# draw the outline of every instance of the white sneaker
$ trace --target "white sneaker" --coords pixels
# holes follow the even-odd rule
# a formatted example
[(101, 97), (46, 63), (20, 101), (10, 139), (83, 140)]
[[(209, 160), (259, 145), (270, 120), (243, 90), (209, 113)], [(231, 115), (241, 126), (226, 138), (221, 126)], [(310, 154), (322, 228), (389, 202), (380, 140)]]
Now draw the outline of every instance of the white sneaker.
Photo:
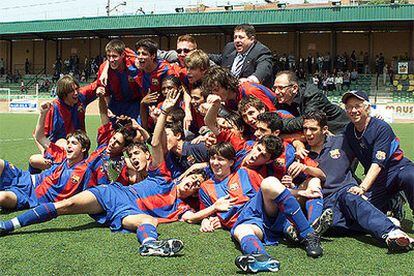
[(414, 239), (410, 237), (404, 232), (399, 229), (394, 229), (387, 234), (386, 242), (390, 251), (393, 252), (406, 252), (414, 249)]

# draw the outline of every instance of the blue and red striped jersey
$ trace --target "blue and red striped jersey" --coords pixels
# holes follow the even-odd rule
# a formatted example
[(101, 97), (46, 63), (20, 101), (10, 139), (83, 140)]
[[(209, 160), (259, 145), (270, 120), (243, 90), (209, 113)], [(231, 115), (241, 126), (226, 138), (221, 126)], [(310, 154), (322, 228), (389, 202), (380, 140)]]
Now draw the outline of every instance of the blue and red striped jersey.
[(146, 95), (150, 91), (161, 91), (161, 85), (164, 78), (170, 75), (174, 76), (179, 77), (179, 74), (176, 70), (175, 66), (164, 60), (157, 60), (157, 67), (151, 72), (145, 72), (137, 68), (135, 64), (136, 58), (136, 53), (127, 47), (125, 50), (126, 55), (125, 58), (125, 63), (129, 71), (130, 76), (134, 79), (136, 83), (141, 89), (143, 94)]
[[(70, 197), (88, 188), (96, 185), (96, 179), (88, 167), (88, 164), (85, 159), (70, 167), (66, 158), (61, 164), (52, 167), (35, 176), (35, 193), (39, 203), (56, 202)], [(52, 143), (53, 147), (59, 147)]]
[(111, 181), (108, 175), (109, 166), (111, 166), (119, 172), (119, 177), (115, 180), (123, 185), (129, 185), (128, 177), (125, 178), (126, 168), (121, 156), (110, 156), (107, 150), (108, 144), (110, 140), (114, 133), (111, 121), (106, 124), (102, 125), (98, 128), (97, 141), (98, 147), (88, 156), (87, 162), (92, 172), (95, 176), (97, 180), (98, 185), (104, 184), (108, 184), (113, 181)]
[[(139, 115), (140, 102), (144, 95), (129, 73), (129, 70), (124, 66), (123, 68), (119, 68), (119, 70), (114, 70), (109, 67), (108, 69), (107, 84), (105, 88), (106, 91), (105, 96), (110, 96), (110, 101), (108, 107), (115, 116), (126, 115), (132, 118), (137, 119)], [(98, 74), (98, 79), (99, 79), (105, 66), (107, 66), (104, 62), (100, 67)]]
[(66, 138), (66, 135), (73, 132), (78, 129), (85, 130), (85, 114), (87, 105), (97, 98), (96, 97), (95, 91), (97, 87), (97, 81), (88, 85), (80, 88), (78, 96), (79, 102), (72, 107), (64, 103), (64, 101), (60, 99), (56, 99), (52, 101), (52, 105), (45, 118), (44, 132), (46, 136), (51, 142), (55, 142), (59, 139)]
[(181, 67), (180, 65), (176, 64), (173, 65), (173, 66), (182, 84), (186, 87), (188, 91), (191, 91), (192, 87), (188, 79), (188, 76), (186, 67)]
[[(294, 162), (295, 158), (295, 149), (289, 142), (283, 141), (284, 150), (280, 156), (270, 163), (255, 169), (261, 176), (265, 177), (270, 176), (274, 176), (280, 179), (285, 175), (289, 166)], [(236, 152), (236, 160), (233, 169), (236, 170), (242, 166), (243, 166), (243, 161), (254, 146), (255, 141), (248, 141), (244, 140), (242, 136), (236, 132), (229, 130), (223, 130), (217, 137), (217, 141), (230, 142), (234, 148)]]
[(268, 109), (268, 111), (273, 112), (277, 110), (274, 104), (275, 100), (276, 100), (276, 96), (274, 92), (268, 88), (260, 84), (248, 82), (245, 82), (240, 85), (236, 95), (236, 99), (227, 101), (225, 105), (229, 108), (233, 110), (237, 110), (237, 106), (241, 99), (247, 97), (251, 95), (260, 100), (265, 104)]
[(245, 203), (249, 201), (259, 190), (263, 178), (255, 171), (246, 168), (242, 168), (237, 171), (224, 179), (225, 180), (220, 181), (213, 178), (206, 181), (201, 184), (199, 192), (200, 204), (202, 210), (214, 204), (221, 197), (228, 195), (232, 198), (237, 198), (236, 202), (230, 210), (226, 212), (218, 212), (217, 215), (223, 227), (230, 229), (236, 221)]
[(136, 202), (137, 207), (146, 214), (147, 214), (157, 219), (159, 223), (166, 223), (179, 220), (185, 212), (191, 210), (190, 206), (181, 199), (178, 196), (176, 183), (171, 180), (171, 175), (167, 167), (165, 161), (156, 168), (150, 166), (147, 178), (144, 180), (138, 183), (128, 187), (137, 197)]

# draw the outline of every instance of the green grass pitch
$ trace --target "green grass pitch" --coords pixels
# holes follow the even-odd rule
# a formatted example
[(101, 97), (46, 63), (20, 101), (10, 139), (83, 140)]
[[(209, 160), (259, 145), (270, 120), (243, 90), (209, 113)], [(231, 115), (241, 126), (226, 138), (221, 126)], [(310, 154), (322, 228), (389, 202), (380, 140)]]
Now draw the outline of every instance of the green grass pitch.
[[(137, 238), (132, 234), (112, 234), (109, 229), (98, 226), (92, 219), (85, 215), (77, 215), (59, 218), (53, 221), (20, 229), (11, 235), (0, 238), (0, 275), (129, 275), (237, 275), (238, 271), (234, 264), (234, 258), (240, 253), (231, 240), (228, 232), (220, 230), (212, 234), (203, 234), (199, 232), (199, 226), (182, 223), (165, 224), (158, 227), (162, 238), (174, 237), (182, 239), (186, 245), (182, 255), (173, 258), (143, 257), (139, 256)], [(315, 260), (306, 257), (304, 250), (284, 244), (268, 248), (270, 254), (281, 262), (281, 275), (377, 275), (381, 274), (394, 275), (412, 275), (413, 269), (414, 252), (396, 255), (387, 253), (386, 247), (367, 235), (352, 237), (330, 237), (323, 239), (324, 257)], [(0, 114), (0, 158), (11, 161), (20, 168), (27, 168), (27, 160), (36, 150), (31, 135), (36, 123), (37, 116), (33, 114), (26, 115)], [(399, 137), (407, 157), (414, 159), (414, 144), (411, 139), (414, 133), (414, 124), (394, 124), (393, 127)], [(98, 116), (87, 117), (89, 134), (95, 146), (96, 129), (99, 123)], [(407, 207), (409, 220), (405, 220), (403, 224), (405, 230), (413, 236), (412, 216)], [(0, 220), (9, 219), (17, 214), (0, 213)]]

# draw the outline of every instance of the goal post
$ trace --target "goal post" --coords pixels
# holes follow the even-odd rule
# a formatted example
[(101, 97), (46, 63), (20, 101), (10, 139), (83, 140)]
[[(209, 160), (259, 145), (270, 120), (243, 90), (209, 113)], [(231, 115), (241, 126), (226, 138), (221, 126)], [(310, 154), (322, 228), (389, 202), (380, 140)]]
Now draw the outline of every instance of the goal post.
[(25, 92), (17, 90), (12, 90), (9, 88), (1, 88), (0, 91), (1, 94), (7, 94), (6, 98), (7, 108), (9, 112), (24, 112), (22, 113), (31, 112), (37, 112), (38, 109), (39, 99), (38, 85), (36, 85), (35, 90)]

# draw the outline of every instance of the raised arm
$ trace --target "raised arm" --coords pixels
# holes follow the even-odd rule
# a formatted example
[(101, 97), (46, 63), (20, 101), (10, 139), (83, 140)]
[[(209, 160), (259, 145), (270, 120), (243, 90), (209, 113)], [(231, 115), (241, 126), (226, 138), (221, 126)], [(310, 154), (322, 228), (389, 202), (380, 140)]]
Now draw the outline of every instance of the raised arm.
[(98, 76), (99, 84), (106, 86), (107, 85), (108, 77), (109, 64), (108, 60), (107, 60), (102, 63), (100, 67), (100, 73), (99, 71)]
[(155, 91), (156, 92), (151, 92), (151, 90), (148, 90), (148, 92), (146, 96), (141, 100), (140, 105), (140, 111), (141, 121), (143, 128), (148, 129), (149, 105), (155, 105), (157, 102), (159, 97), (159, 93)]
[(138, 123), (135, 119), (131, 119), (132, 124), (132, 128), (136, 130), (137, 132), (137, 136), (133, 139), (136, 140), (140, 142), (145, 142), (149, 140), (150, 135), (147, 130), (146, 130), (140, 125)]
[(204, 119), (204, 121), (206, 125), (215, 135), (219, 135), (220, 131), (218, 127), (217, 126), (217, 116), (221, 103), (221, 99), (218, 95), (210, 94), (207, 99), (207, 103), (211, 105), (210, 106)]
[(108, 107), (107, 103), (105, 99), (105, 89), (102, 87), (98, 87), (96, 93), (99, 98), (99, 111), (101, 123), (103, 125), (107, 124), (109, 122), (108, 111)]
[(183, 126), (185, 130), (189, 130), (191, 124), (193, 119), (192, 117), (191, 110), (191, 96), (188, 90), (183, 86), (181, 86), (181, 88), (183, 91), (183, 96), (185, 105), (185, 109), (184, 126)]
[(164, 161), (164, 157), (165, 153), (166, 145), (163, 145), (163, 141), (166, 141), (165, 136), (165, 124), (167, 115), (169, 114), (177, 102), (180, 96), (180, 91), (169, 91), (166, 98), (161, 108), (161, 113), (158, 118), (154, 131), (152, 141), (151, 143), (153, 152), (152, 161), (152, 166), (156, 167)]
[(49, 102), (44, 102), (40, 107), (40, 113), (36, 127), (35, 132), (35, 138), (38, 143), (45, 149), (49, 147), (50, 143), (50, 140), (45, 136), (44, 129), (45, 119), (47, 115), (47, 114), (51, 107), (51, 103)]

